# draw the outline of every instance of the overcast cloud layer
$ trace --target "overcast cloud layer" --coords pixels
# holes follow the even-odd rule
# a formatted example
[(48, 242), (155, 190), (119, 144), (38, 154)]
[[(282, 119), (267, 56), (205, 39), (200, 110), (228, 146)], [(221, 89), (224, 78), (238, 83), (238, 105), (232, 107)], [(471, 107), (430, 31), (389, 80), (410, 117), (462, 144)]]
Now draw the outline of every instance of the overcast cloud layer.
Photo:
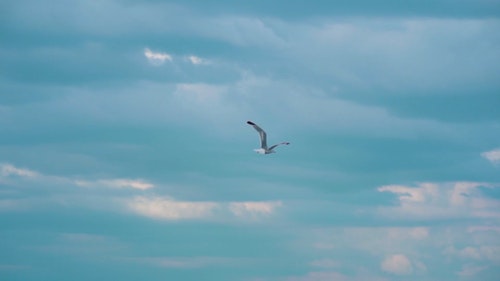
[[(247, 281), (392, 280), (498, 280), (500, 269), (500, 2), (495, 0), (373, 1), (169, 1), (149, 0), (57, 1), (9, 0), (0, 3), (0, 222), (0, 280), (243, 280)], [(257, 133), (244, 122), (251, 119), (268, 131), (269, 142), (290, 141), (292, 145), (278, 148), (277, 154), (261, 156), (251, 151), (259, 145)]]

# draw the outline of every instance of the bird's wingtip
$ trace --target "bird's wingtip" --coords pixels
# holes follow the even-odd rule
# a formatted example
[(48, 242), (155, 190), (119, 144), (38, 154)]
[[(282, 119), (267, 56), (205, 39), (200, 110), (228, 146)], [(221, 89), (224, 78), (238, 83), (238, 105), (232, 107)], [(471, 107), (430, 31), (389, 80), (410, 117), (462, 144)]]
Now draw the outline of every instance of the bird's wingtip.
[(251, 121), (247, 121), (246, 123), (250, 125), (254, 125), (256, 124)]

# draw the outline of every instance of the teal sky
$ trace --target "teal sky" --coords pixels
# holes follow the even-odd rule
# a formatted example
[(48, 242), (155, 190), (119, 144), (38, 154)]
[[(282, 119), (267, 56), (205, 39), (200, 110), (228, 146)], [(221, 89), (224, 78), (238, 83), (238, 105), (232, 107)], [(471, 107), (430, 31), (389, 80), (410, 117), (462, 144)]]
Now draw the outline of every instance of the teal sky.
[[(500, 280), (500, 2), (496, 0), (267, 1), (53, 0), (3, 0), (0, 4), (0, 280), (116, 280), (343, 281), (412, 280), (417, 281)], [(276, 154), (259, 155), (252, 151), (259, 146), (258, 134), (245, 121), (254, 121), (267, 131), (269, 143), (289, 141), (292, 145), (279, 147)]]

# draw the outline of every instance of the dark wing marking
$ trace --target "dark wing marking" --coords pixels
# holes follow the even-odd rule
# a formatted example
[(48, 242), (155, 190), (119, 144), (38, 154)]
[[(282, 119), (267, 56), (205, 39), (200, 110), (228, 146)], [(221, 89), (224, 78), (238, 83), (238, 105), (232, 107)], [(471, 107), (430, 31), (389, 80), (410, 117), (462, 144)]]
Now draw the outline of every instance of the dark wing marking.
[(269, 150), (273, 150), (275, 148), (280, 145), (288, 145), (291, 143), (287, 142), (281, 142), (283, 143), (276, 144), (270, 147)]
[(261, 148), (268, 150), (267, 149), (267, 139), (265, 131), (257, 125), (251, 121), (247, 121), (247, 124), (251, 125), (259, 134), (261, 142)]

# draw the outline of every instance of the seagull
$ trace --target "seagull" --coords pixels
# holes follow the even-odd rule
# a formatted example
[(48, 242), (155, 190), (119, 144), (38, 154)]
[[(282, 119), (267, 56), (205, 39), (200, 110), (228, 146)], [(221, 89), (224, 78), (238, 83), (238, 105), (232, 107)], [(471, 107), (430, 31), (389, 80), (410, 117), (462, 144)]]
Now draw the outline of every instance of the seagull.
[(283, 142), (273, 145), (269, 148), (267, 147), (266, 132), (261, 128), (257, 125), (251, 121), (247, 121), (247, 124), (251, 125), (259, 134), (261, 142), (261, 148), (257, 149), (254, 149), (254, 151), (260, 154), (268, 154), (275, 153), (274, 148), (275, 148), (280, 145), (288, 145), (291, 143), (287, 142)]

